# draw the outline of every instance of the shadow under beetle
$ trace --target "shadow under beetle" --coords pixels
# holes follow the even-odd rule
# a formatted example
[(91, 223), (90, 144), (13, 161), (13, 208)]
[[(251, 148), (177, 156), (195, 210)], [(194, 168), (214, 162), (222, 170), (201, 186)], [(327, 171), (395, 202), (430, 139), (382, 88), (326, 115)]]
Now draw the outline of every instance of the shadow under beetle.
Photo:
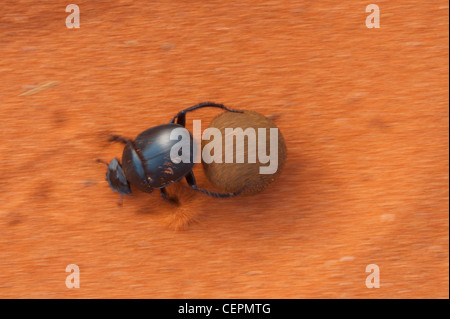
[(167, 200), (178, 203), (177, 198), (169, 197), (164, 188), (180, 180), (184, 177), (191, 188), (213, 197), (230, 197), (238, 195), (242, 190), (232, 193), (221, 193), (210, 191), (197, 187), (194, 175), (192, 169), (194, 165), (193, 160), (194, 155), (192, 151), (193, 141), (192, 135), (189, 131), (191, 150), (189, 163), (180, 162), (176, 163), (172, 162), (170, 155), (171, 148), (179, 141), (170, 139), (170, 135), (173, 129), (185, 127), (186, 113), (205, 107), (214, 107), (223, 109), (227, 111), (242, 113), (242, 111), (232, 110), (223, 105), (210, 102), (204, 102), (191, 107), (179, 112), (168, 124), (164, 124), (147, 129), (138, 135), (134, 140), (116, 135), (110, 136), (110, 141), (117, 141), (125, 144), (122, 156), (122, 166), (118, 159), (114, 158), (109, 164), (99, 160), (107, 165), (106, 179), (111, 189), (117, 192), (122, 196), (131, 193), (130, 185), (144, 192), (150, 193), (155, 189), (160, 189), (162, 197)]

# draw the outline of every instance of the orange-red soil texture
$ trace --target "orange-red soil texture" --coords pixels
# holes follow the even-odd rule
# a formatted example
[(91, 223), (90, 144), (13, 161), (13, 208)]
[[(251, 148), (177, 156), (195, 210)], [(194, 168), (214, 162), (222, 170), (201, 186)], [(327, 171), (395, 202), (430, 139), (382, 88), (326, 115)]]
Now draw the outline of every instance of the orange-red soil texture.
[[(66, 5), (58, 1), (3, 1), (0, 18), (0, 130), (1, 134), (0, 233), (0, 298), (449, 298), (449, 224), (448, 1), (377, 1), (381, 13), (380, 28), (366, 28), (366, 1), (289, 1), (79, 1), (80, 29), (66, 29)], [(105, 179), (106, 167), (96, 161), (121, 157), (123, 145), (107, 141), (111, 133), (133, 138), (147, 128), (168, 122), (178, 111), (202, 101), (215, 101), (236, 109), (253, 110), (274, 118), (286, 141), (288, 156), (282, 175), (261, 194), (219, 200), (191, 190), (184, 181), (168, 188), (170, 194), (179, 196), (180, 207), (164, 201), (156, 190), (153, 194), (135, 192), (124, 198), (123, 207), (118, 206), (119, 196), (110, 189)], [(204, 129), (221, 110), (205, 109), (188, 114), (188, 128), (192, 129), (192, 120), (201, 118)], [(66, 288), (67, 267), (70, 263), (80, 266), (80, 288)], [(380, 287), (368, 289), (366, 266), (372, 264), (379, 266)], [(200, 187), (212, 188), (199, 164), (194, 170)]]

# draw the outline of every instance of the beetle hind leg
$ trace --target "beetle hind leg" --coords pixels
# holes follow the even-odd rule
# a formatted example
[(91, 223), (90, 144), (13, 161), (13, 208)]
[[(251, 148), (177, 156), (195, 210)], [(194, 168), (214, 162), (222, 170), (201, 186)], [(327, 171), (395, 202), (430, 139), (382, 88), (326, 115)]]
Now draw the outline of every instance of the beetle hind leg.
[(207, 190), (198, 187), (196, 183), (194, 175), (192, 171), (190, 171), (185, 177), (187, 182), (191, 188), (195, 190), (208, 195), (212, 197), (221, 198), (233, 197), (238, 195), (240, 194), (242, 190), (236, 191), (238, 192), (228, 193), (220, 193)]
[(224, 104), (219, 104), (211, 102), (204, 102), (193, 106), (181, 111), (172, 119), (170, 123), (175, 123), (175, 119), (177, 122), (177, 124), (179, 124), (185, 127), (186, 115), (186, 113), (193, 111), (200, 108), (209, 107), (221, 108), (222, 109), (231, 112), (243, 113), (243, 111), (230, 109), (223, 105)]

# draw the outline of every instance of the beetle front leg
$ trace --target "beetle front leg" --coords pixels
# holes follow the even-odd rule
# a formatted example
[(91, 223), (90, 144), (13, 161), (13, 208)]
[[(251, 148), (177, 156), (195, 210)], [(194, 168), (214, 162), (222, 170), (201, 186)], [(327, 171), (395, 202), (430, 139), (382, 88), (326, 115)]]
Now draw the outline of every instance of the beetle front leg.
[(125, 137), (113, 134), (111, 134), (108, 139), (108, 141), (113, 142), (119, 142), (123, 144), (127, 144), (127, 142), (131, 140)]
[(191, 188), (195, 190), (203, 193), (208, 195), (212, 197), (220, 198), (233, 197), (239, 195), (242, 191), (242, 190), (232, 193), (220, 193), (206, 190), (198, 187), (196, 183), (194, 175), (192, 171), (190, 171), (185, 177), (187, 182)]

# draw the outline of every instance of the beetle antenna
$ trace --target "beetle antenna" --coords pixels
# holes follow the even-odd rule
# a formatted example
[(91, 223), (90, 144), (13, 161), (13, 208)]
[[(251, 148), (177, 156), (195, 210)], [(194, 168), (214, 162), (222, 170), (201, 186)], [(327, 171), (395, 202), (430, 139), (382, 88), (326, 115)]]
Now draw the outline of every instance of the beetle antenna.
[(118, 206), (121, 207), (123, 206), (123, 194), (120, 194), (120, 198), (118, 202)]

